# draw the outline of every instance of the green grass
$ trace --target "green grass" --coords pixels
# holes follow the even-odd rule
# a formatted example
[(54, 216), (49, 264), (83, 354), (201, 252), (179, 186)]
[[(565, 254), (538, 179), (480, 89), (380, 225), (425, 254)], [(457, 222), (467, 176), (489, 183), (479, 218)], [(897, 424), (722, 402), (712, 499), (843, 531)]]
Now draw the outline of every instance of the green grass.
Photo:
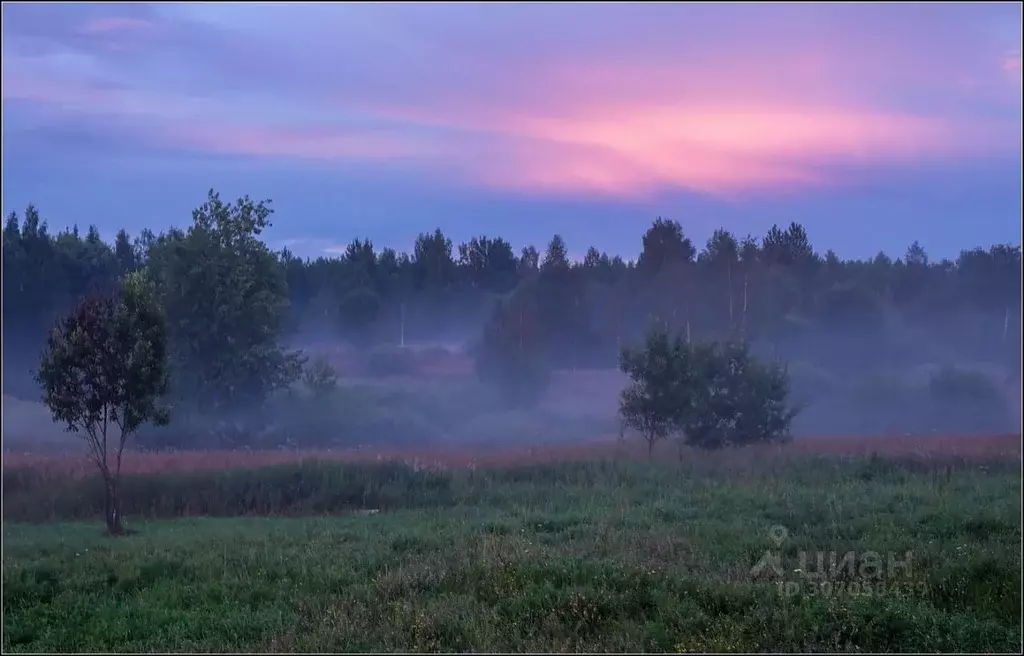
[[(683, 467), (617, 463), (561, 463), (486, 471), (429, 473), (388, 465), (319, 465), (297, 470), (314, 483), (282, 492), (290, 479), (281, 472), (229, 472), (151, 477), (151, 491), (183, 497), (205, 477), (225, 495), (237, 488), (279, 499), (277, 507), (237, 508), (239, 517), (150, 520), (131, 514), (131, 536), (103, 537), (99, 519), (76, 523), (12, 523), (4, 508), (4, 651), (575, 651), (1018, 651), (1021, 646), (1021, 513), (1019, 467), (1006, 463), (929, 465), (888, 460), (823, 458), (761, 462), (709, 458)], [(831, 589), (853, 592), (852, 583), (888, 586), (876, 594), (822, 594), (796, 573), (801, 552), (846, 553), (913, 554), (909, 568), (867, 576), (863, 570), (830, 576)], [(751, 568), (771, 548), (769, 529), (781, 524), (789, 534), (778, 550), (787, 580), (803, 583), (801, 593), (784, 596), (774, 578), (751, 575)], [(388, 496), (345, 498), (341, 481), (360, 481), (364, 490), (389, 489)], [(374, 516), (345, 511), (376, 504), (385, 508)], [(24, 478), (17, 494), (37, 492)], [(262, 493), (246, 487), (263, 476)], [(336, 487), (333, 498), (320, 485)]]

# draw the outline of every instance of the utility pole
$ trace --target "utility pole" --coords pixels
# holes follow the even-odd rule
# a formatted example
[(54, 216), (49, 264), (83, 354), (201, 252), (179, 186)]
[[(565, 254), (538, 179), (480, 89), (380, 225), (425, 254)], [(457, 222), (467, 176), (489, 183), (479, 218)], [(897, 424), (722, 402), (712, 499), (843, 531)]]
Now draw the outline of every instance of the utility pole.
[(405, 304), (404, 302), (400, 304), (400, 346), (404, 348), (405, 344), (404, 335), (405, 311)]

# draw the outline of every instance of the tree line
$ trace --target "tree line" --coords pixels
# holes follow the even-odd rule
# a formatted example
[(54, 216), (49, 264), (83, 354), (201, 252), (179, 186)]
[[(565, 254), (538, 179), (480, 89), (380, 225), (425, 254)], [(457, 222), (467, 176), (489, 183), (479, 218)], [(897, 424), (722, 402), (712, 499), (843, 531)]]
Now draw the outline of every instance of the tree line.
[[(543, 250), (527, 245), (517, 253), (507, 239), (479, 236), (457, 246), (439, 229), (418, 236), (412, 253), (400, 253), (357, 237), (341, 256), (300, 259), (286, 249), (275, 253), (260, 238), (273, 213), (271, 202), (243, 198), (226, 203), (212, 190), (187, 227), (130, 236), (122, 229), (108, 245), (93, 226), (82, 235), (76, 226), (53, 234), (35, 206), (9, 216), (3, 229), (3, 313), (5, 390), (36, 392), (29, 376), (51, 325), (91, 291), (109, 289), (128, 273), (145, 269), (155, 283), (168, 323), (175, 373), (172, 388), (201, 409), (243, 407), (300, 376), (300, 355), (282, 346), (290, 336), (316, 333), (367, 347), (398, 344), (404, 336), (429, 336), (464, 327), (476, 343), (505, 341), (551, 368), (615, 367), (621, 347), (641, 339), (654, 318), (696, 340), (729, 339), (747, 342), (786, 359), (810, 359), (835, 372), (869, 361), (914, 363), (964, 357), (1019, 369), (1021, 274), (1021, 246), (1003, 245), (965, 250), (955, 259), (932, 260), (916, 241), (897, 259), (881, 253), (869, 260), (843, 260), (831, 250), (819, 254), (802, 225), (774, 226), (763, 236), (738, 236), (719, 228), (699, 249), (677, 221), (658, 218), (642, 236), (640, 257), (630, 261), (589, 248), (583, 261), (570, 261), (565, 240), (555, 234)], [(492, 354), (482, 369), (501, 361), (501, 354)], [(543, 367), (534, 366), (533, 378), (543, 377)]]
[[(801, 225), (773, 226), (761, 240), (717, 230), (699, 253), (678, 222), (658, 218), (644, 234), (639, 259), (628, 262), (590, 249), (583, 262), (570, 262), (562, 237), (553, 236), (543, 256), (528, 246), (517, 257), (506, 240), (481, 236), (459, 246), (457, 259), (441, 230), (419, 236), (412, 255), (376, 250), (368, 240), (354, 240), (343, 257), (301, 261), (286, 251), (274, 253), (260, 238), (273, 213), (269, 203), (244, 197), (227, 204), (212, 189), (187, 228), (144, 233), (132, 242), (123, 230), (108, 246), (91, 227), (84, 238), (73, 228), (52, 236), (34, 208), (10, 216), (3, 230), (5, 393), (10, 361), (22, 364), (34, 340), (40, 347), (29, 377), (56, 420), (83, 436), (104, 482), (108, 530), (121, 531), (119, 488), (121, 458), (127, 441), (146, 424), (166, 424), (172, 415), (240, 417), (301, 380), (316, 400), (332, 393), (338, 378), (332, 367), (285, 345), (289, 335), (312, 326), (358, 344), (392, 343), (386, 309), (406, 306), (419, 307), (420, 330), (442, 329), (444, 316), (477, 316), (479, 335), (473, 351), (480, 378), (494, 385), (513, 406), (536, 404), (554, 367), (606, 366), (612, 356), (631, 381), (621, 392), (618, 411), (623, 424), (638, 431), (650, 445), (679, 434), (681, 444), (711, 448), (787, 439), (800, 406), (790, 401), (790, 375), (777, 357), (768, 365), (750, 349), (756, 343), (804, 349), (821, 362), (840, 344), (849, 351), (829, 364), (840, 369), (858, 356), (856, 344), (866, 344), (884, 359), (929, 357), (889, 338), (903, 331), (948, 342), (951, 330), (959, 353), (1002, 362), (1019, 373), (1020, 247), (1004, 246), (964, 251), (957, 260), (932, 263), (916, 242), (896, 261), (881, 254), (870, 261), (842, 261), (831, 251), (819, 257)], [(977, 387), (956, 376), (932, 376), (932, 390), (940, 402), (976, 396)], [(5, 357), (16, 340), (23, 359)], [(814, 336), (827, 335), (827, 348), (815, 348)]]

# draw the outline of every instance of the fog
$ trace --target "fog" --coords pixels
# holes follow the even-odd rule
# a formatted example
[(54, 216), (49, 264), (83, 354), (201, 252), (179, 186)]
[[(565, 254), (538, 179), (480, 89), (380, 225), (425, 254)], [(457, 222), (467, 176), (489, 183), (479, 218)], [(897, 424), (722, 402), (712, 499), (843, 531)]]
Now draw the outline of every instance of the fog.
[[(327, 396), (313, 398), (300, 382), (257, 405), (240, 408), (231, 413), (198, 415), (181, 406), (175, 409), (171, 427), (143, 429), (138, 441), (144, 448), (386, 448), (391, 447), (482, 448), (614, 438), (619, 435), (618, 394), (629, 381), (617, 368), (615, 348), (594, 355), (598, 365), (556, 368), (537, 404), (518, 408), (476, 375), (473, 358), (483, 326), (478, 316), (464, 317), (433, 317), (434, 331), (406, 327), (404, 336), (391, 343), (357, 344), (315, 324), (289, 335), (284, 345), (302, 352), (310, 361), (323, 357), (337, 372), (337, 388)], [(802, 408), (793, 425), (794, 437), (960, 434), (1020, 432), (1019, 320), (1012, 339), (982, 339), (985, 327), (1003, 329), (995, 317), (957, 317), (955, 324), (975, 326), (979, 337), (948, 342), (913, 327), (871, 332), (812, 330), (784, 339), (751, 341), (752, 350), (761, 358), (785, 363), (791, 376), (791, 400)], [(48, 449), (70, 439), (48, 416), (30, 379), (23, 356), (4, 359), (4, 445)], [(954, 376), (952, 390), (937, 384), (943, 373)], [(642, 330), (636, 330), (622, 342), (630, 345), (642, 339)], [(642, 327), (645, 317), (633, 317), (629, 324)], [(5, 342), (5, 354), (18, 344)]]
[(761, 240), (717, 230), (700, 253), (676, 222), (658, 218), (642, 236), (640, 257), (630, 263), (591, 248), (583, 262), (570, 262), (565, 241), (556, 234), (543, 251), (528, 245), (517, 253), (503, 238), (478, 237), (456, 247), (439, 229), (418, 235), (413, 254), (399, 254), (356, 238), (341, 257), (304, 260), (267, 248), (242, 205), (222, 203), (213, 192), (190, 228), (132, 239), (123, 231), (110, 246), (91, 228), (83, 239), (77, 229), (50, 235), (35, 208), (8, 218), (3, 235), (3, 376), (5, 444), (42, 445), (54, 432), (32, 376), (50, 328), (86, 294), (111, 289), (129, 272), (144, 270), (165, 313), (171, 356), (170, 427), (142, 429), (137, 442), (144, 448), (334, 448), (429, 446), (496, 446), (618, 437), (618, 396), (627, 381), (617, 368), (621, 348), (640, 343), (656, 319), (692, 341), (744, 340), (759, 359), (784, 363), (790, 375), (790, 401), (802, 408), (792, 428), (795, 437), (1020, 432), (1021, 344), (1021, 247), (1002, 245), (963, 251), (956, 261), (932, 262), (916, 242), (897, 260), (881, 253), (870, 261), (842, 261), (831, 251), (818, 256), (801, 225), (773, 226)]

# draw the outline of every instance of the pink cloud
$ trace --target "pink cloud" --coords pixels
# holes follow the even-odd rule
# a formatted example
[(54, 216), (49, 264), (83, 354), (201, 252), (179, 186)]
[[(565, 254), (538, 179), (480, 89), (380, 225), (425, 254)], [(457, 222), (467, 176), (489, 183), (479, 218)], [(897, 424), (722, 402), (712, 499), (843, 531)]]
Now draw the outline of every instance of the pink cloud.
[[(735, 99), (717, 104), (710, 101), (668, 103), (640, 95), (601, 102), (596, 95), (568, 94), (560, 104), (549, 99), (560, 97), (551, 89), (532, 107), (528, 97), (518, 108), (493, 107), (481, 102), (421, 109), (378, 108), (369, 114), (405, 123), (402, 134), (351, 128), (241, 125), (214, 118), (176, 99), (39, 82), (13, 77), (5, 79), (4, 98), (43, 101), (82, 111), (164, 119), (151, 133), (151, 138), (169, 147), (231, 155), (339, 161), (375, 161), (390, 165), (424, 167), (451, 180), (520, 192), (556, 194), (586, 193), (639, 199), (673, 187), (726, 197), (756, 192), (782, 193), (843, 183), (827, 174), (826, 164), (880, 165), (983, 154), (1011, 146), (996, 128), (914, 115), (837, 106)], [(429, 130), (440, 127), (470, 132), (469, 139), (428, 138)]]
[(686, 152), (670, 149), (653, 149), (642, 152), (622, 152), (610, 147), (568, 145), (564, 144), (539, 144), (515, 150), (511, 156), (495, 159), (482, 166), (462, 166), (461, 170), (490, 187), (522, 192), (538, 192), (573, 195), (582, 192), (619, 198), (646, 199), (665, 189), (682, 188), (722, 197), (731, 197), (738, 193), (800, 188), (818, 185), (824, 182), (822, 176), (809, 168), (763, 161), (739, 159), (706, 149), (692, 149)]
[[(962, 82), (925, 67), (920, 57), (899, 58), (868, 54), (858, 57), (821, 45), (818, 49), (764, 52), (757, 56), (727, 53), (684, 64), (643, 61), (627, 54), (581, 62), (555, 61), (535, 70), (512, 65), (494, 77), (502, 81), (501, 103), (476, 89), (454, 90), (406, 103), (381, 106), (363, 105), (361, 110), (418, 125), (453, 129), (503, 139), (505, 150), (484, 159), (453, 150), (442, 156), (464, 175), (487, 185), (526, 191), (606, 193), (617, 196), (646, 196), (672, 187), (725, 196), (764, 191), (776, 193), (848, 183), (850, 174), (839, 175), (831, 165), (862, 169), (1006, 153), (1019, 148), (1020, 123), (947, 112), (921, 113), (887, 107), (883, 99), (895, 89), (940, 92), (947, 98), (962, 94)], [(972, 91), (971, 99), (1009, 99), (1005, 83), (983, 76)]]
[(766, 102), (753, 97), (749, 102), (668, 104), (639, 97), (608, 101), (566, 93), (561, 107), (494, 109), (478, 104), (465, 109), (381, 109), (380, 114), (427, 126), (461, 129), (510, 139), (512, 144), (498, 156), (467, 161), (465, 153), (452, 151), (444, 156), (465, 174), (489, 186), (527, 191), (604, 193), (619, 197), (645, 196), (674, 187), (722, 196), (765, 191), (783, 192), (843, 183), (827, 174), (828, 164), (889, 165), (944, 158), (982, 155), (1013, 146), (998, 125), (968, 123), (876, 110), (812, 104)]
[[(1004, 51), (992, 50), (980, 70), (947, 59), (932, 60), (941, 49), (904, 50), (897, 35), (873, 44), (858, 38), (836, 46), (813, 30), (806, 30), (804, 43), (777, 42), (768, 47), (694, 49), (683, 58), (655, 57), (642, 49), (616, 53), (593, 51), (584, 58), (568, 49), (545, 61), (479, 58), (463, 65), (451, 58), (454, 70), (428, 80), (395, 78), (381, 94), (391, 99), (349, 93), (337, 99), (337, 109), (400, 123), (400, 129), (383, 131), (344, 127), (311, 128), (297, 121), (231, 120), (233, 102), (242, 115), (249, 105), (262, 108), (258, 98), (221, 97), (216, 115), (198, 99), (158, 86), (151, 93), (96, 90), (83, 85), (24, 78), (4, 80), (4, 98), (43, 102), (80, 111), (154, 120), (151, 137), (168, 147), (233, 155), (339, 161), (376, 162), (421, 170), (461, 183), (526, 192), (605, 194), (618, 197), (644, 197), (672, 188), (729, 196), (757, 192), (785, 193), (847, 183), (832, 166), (861, 169), (983, 156), (1019, 149), (1020, 122), (934, 108), (932, 100), (1019, 104), (1019, 94), (993, 64)], [(83, 34), (104, 35), (146, 32), (153, 25), (129, 18), (103, 18), (82, 25)], [(1015, 50), (1002, 66), (1019, 80), (1020, 54)], [(438, 127), (456, 134), (450, 139), (437, 138)], [(465, 83), (444, 84), (468, 71)], [(296, 103), (318, 101), (296, 96)], [(328, 72), (322, 86), (332, 88)]]
[(1021, 53), (1018, 51), (1008, 54), (1004, 60), (1002, 66), (1005, 71), (1012, 73), (1016, 73), (1022, 70), (1022, 58)]

